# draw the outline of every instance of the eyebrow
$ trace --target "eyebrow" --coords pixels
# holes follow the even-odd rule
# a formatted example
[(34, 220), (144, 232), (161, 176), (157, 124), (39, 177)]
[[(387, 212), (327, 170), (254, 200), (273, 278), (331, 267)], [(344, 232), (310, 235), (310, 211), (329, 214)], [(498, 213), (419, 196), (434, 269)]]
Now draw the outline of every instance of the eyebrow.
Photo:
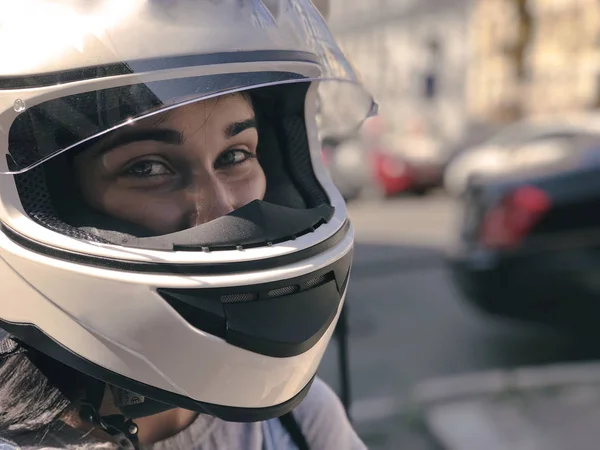
[(255, 117), (239, 122), (235, 122), (228, 125), (225, 129), (225, 138), (231, 138), (250, 128), (257, 128), (256, 118)]
[(150, 129), (136, 129), (128, 130), (115, 136), (100, 144), (100, 146), (96, 153), (97, 156), (100, 156), (119, 147), (135, 142), (148, 141), (153, 141), (162, 142), (167, 144), (180, 145), (184, 142), (184, 135), (178, 131), (172, 129), (156, 128)]
[[(177, 130), (164, 128), (152, 128), (148, 129), (136, 129), (128, 130), (113, 137), (102, 143), (96, 153), (98, 157), (119, 147), (136, 142), (147, 141), (155, 141), (173, 145), (181, 145), (185, 142), (185, 138), (183, 134)], [(224, 132), (225, 137), (229, 139), (237, 135), (250, 128), (257, 128), (257, 123), (254, 117), (243, 121), (231, 123), (225, 127)]]

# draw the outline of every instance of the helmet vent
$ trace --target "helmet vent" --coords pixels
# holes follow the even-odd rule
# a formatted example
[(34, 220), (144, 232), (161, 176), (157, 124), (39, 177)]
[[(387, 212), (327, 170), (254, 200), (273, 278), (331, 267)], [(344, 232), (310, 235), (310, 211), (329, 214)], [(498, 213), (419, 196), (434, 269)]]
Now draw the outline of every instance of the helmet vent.
[(272, 298), (279, 297), (292, 294), (298, 292), (301, 288), (297, 285), (290, 285), (292, 286), (288, 286), (276, 289), (270, 290), (268, 291), (267, 295)]
[(335, 278), (333, 272), (329, 272), (315, 277), (304, 283), (300, 284), (290, 285), (261, 292), (252, 292), (225, 294), (220, 297), (220, 301), (225, 304), (248, 302), (255, 301), (265, 297), (274, 298), (290, 295), (300, 292), (302, 290), (307, 290), (315, 288)]
[(238, 303), (245, 302), (254, 301), (258, 299), (258, 293), (236, 293), (232, 294), (221, 295), (221, 303)]
[(332, 274), (331, 273), (329, 274), (324, 274), (313, 278), (309, 280), (306, 284), (306, 288), (309, 289), (316, 287), (322, 284), (327, 281), (330, 277), (327, 276)]

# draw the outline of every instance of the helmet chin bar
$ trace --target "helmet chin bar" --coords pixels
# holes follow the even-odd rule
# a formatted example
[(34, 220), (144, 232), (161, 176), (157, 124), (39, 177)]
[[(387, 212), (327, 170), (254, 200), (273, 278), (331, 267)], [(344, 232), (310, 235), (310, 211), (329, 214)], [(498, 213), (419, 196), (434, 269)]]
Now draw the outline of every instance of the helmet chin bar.
[[(286, 359), (309, 351), (322, 340), (325, 332), (331, 329), (333, 321), (339, 312), (346, 289), (352, 256), (350, 250), (338, 259), (319, 269), (291, 278), (255, 284), (224, 287), (190, 288), (163, 287), (158, 289), (159, 295), (173, 307), (173, 312), (194, 327), (223, 340), (223, 348), (227, 345), (249, 350), (259, 359), (267, 356), (275, 366), (278, 359)], [(284, 402), (257, 407), (250, 404), (246, 406), (229, 406), (218, 403), (202, 401), (139, 381), (92, 362), (83, 355), (78, 354), (58, 342), (30, 322), (25, 321), (18, 323), (0, 320), (0, 326), (21, 341), (43, 353), (79, 371), (129, 393), (140, 394), (138, 398), (131, 396), (121, 410), (124, 416), (132, 418), (155, 414), (160, 411), (179, 407), (218, 417), (224, 420), (238, 422), (253, 422), (281, 416), (295, 408), (304, 398), (310, 387), (311, 382), (308, 378), (305, 386), (298, 391), (291, 392)], [(228, 405), (244, 403), (235, 400)], [(179, 350), (174, 343), (173, 351)]]
[[(226, 421), (237, 422), (254, 422), (266, 420), (281, 416), (291, 411), (300, 404), (307, 394), (314, 378), (309, 381), (306, 386), (293, 397), (283, 403), (267, 407), (254, 408), (226, 406), (198, 401), (185, 396), (150, 386), (97, 365), (72, 352), (55, 341), (35, 326), (28, 324), (17, 324), (0, 320), (0, 327), (28, 345), (45, 354), (91, 377), (119, 387), (124, 390), (138, 393), (144, 397), (153, 399), (149, 406), (156, 402), (163, 402), (167, 405), (173, 405), (169, 409), (178, 407), (214, 416)], [(140, 409), (138, 417), (142, 417), (144, 412)]]
[(332, 206), (325, 204), (309, 209), (296, 209), (270, 203), (260, 200), (254, 200), (248, 204), (224, 216), (207, 223), (183, 231), (155, 237), (125, 238), (120, 244), (126, 246), (154, 250), (181, 251), (204, 251), (227, 250), (266, 246), (293, 239), (313, 231), (321, 225), (328, 222), (333, 215), (334, 210)]
[(334, 263), (324, 268), (302, 276), (268, 283), (224, 288), (183, 289), (159, 288), (158, 293), (191, 325), (200, 330), (221, 338), (230, 344), (266, 356), (278, 358), (286, 358), (299, 355), (311, 349), (323, 336), (337, 315), (346, 287), (350, 270), (352, 255), (351, 251)]
[[(324, 334), (336, 315), (348, 283), (352, 251), (331, 266), (304, 276), (267, 284), (221, 289), (159, 289), (159, 294), (191, 325), (201, 330), (222, 338), (229, 343), (254, 352), (274, 357), (292, 357), (310, 349)], [(111, 386), (115, 404), (125, 417), (135, 419), (157, 414), (176, 407), (117, 387)], [(276, 211), (283, 207), (269, 205)]]

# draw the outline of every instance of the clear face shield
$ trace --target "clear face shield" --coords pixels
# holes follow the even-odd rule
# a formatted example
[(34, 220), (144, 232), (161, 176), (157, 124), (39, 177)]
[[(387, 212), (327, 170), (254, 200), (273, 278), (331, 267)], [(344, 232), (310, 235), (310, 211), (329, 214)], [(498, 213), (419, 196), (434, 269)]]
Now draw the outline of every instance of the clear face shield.
[[(86, 2), (85, 6), (73, 1), (51, 2), (39, 0), (24, 0), (8, 8), (0, 20), (0, 40), (9, 40), (15, 33), (23, 8), (30, 9), (32, 22), (39, 31), (34, 43), (23, 35), (9, 46), (14, 58), (9, 55), (0, 62), (0, 141), (8, 151), (0, 163), (0, 173), (17, 173), (25, 171), (54, 156), (139, 119), (188, 103), (254, 88), (286, 83), (319, 81), (320, 123), (341, 132), (354, 129), (377, 110), (372, 98), (362, 86), (357, 73), (334, 41), (322, 17), (309, 0), (216, 0), (200, 2), (174, 0), (165, 2), (132, 0), (118, 9), (113, 1)], [(40, 138), (34, 133), (13, 133), (12, 146), (10, 136), (15, 121), (39, 125)], [(92, 59), (101, 65), (52, 72), (58, 61), (75, 66)], [(144, 33), (152, 42), (142, 48), (132, 49), (131, 40)], [(64, 128), (62, 139), (52, 142), (46, 137), (53, 125)], [(161, 39), (160, 29), (173, 28), (182, 41)], [(144, 58), (152, 53), (170, 54), (174, 56), (160, 59)], [(17, 142), (33, 142), (27, 156)], [(281, 71), (263, 70), (259, 67), (280, 65)], [(70, 81), (79, 82), (91, 81), (76, 87), (62, 84)], [(250, 71), (240, 70), (242, 65), (254, 66)], [(118, 75), (129, 75), (116, 80), (107, 80)], [(207, 76), (184, 76), (195, 73)]]

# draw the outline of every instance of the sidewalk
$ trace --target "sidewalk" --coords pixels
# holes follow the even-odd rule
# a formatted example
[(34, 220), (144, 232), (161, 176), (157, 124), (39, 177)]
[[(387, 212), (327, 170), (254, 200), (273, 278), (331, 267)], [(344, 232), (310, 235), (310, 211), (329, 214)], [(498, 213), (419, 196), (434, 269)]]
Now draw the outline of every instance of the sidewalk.
[(418, 385), (413, 392), (413, 401), (425, 426), (445, 450), (597, 450), (600, 446), (600, 363), (556, 365), (539, 368), (522, 368), (510, 371), (498, 371), (443, 378), (426, 381)]

